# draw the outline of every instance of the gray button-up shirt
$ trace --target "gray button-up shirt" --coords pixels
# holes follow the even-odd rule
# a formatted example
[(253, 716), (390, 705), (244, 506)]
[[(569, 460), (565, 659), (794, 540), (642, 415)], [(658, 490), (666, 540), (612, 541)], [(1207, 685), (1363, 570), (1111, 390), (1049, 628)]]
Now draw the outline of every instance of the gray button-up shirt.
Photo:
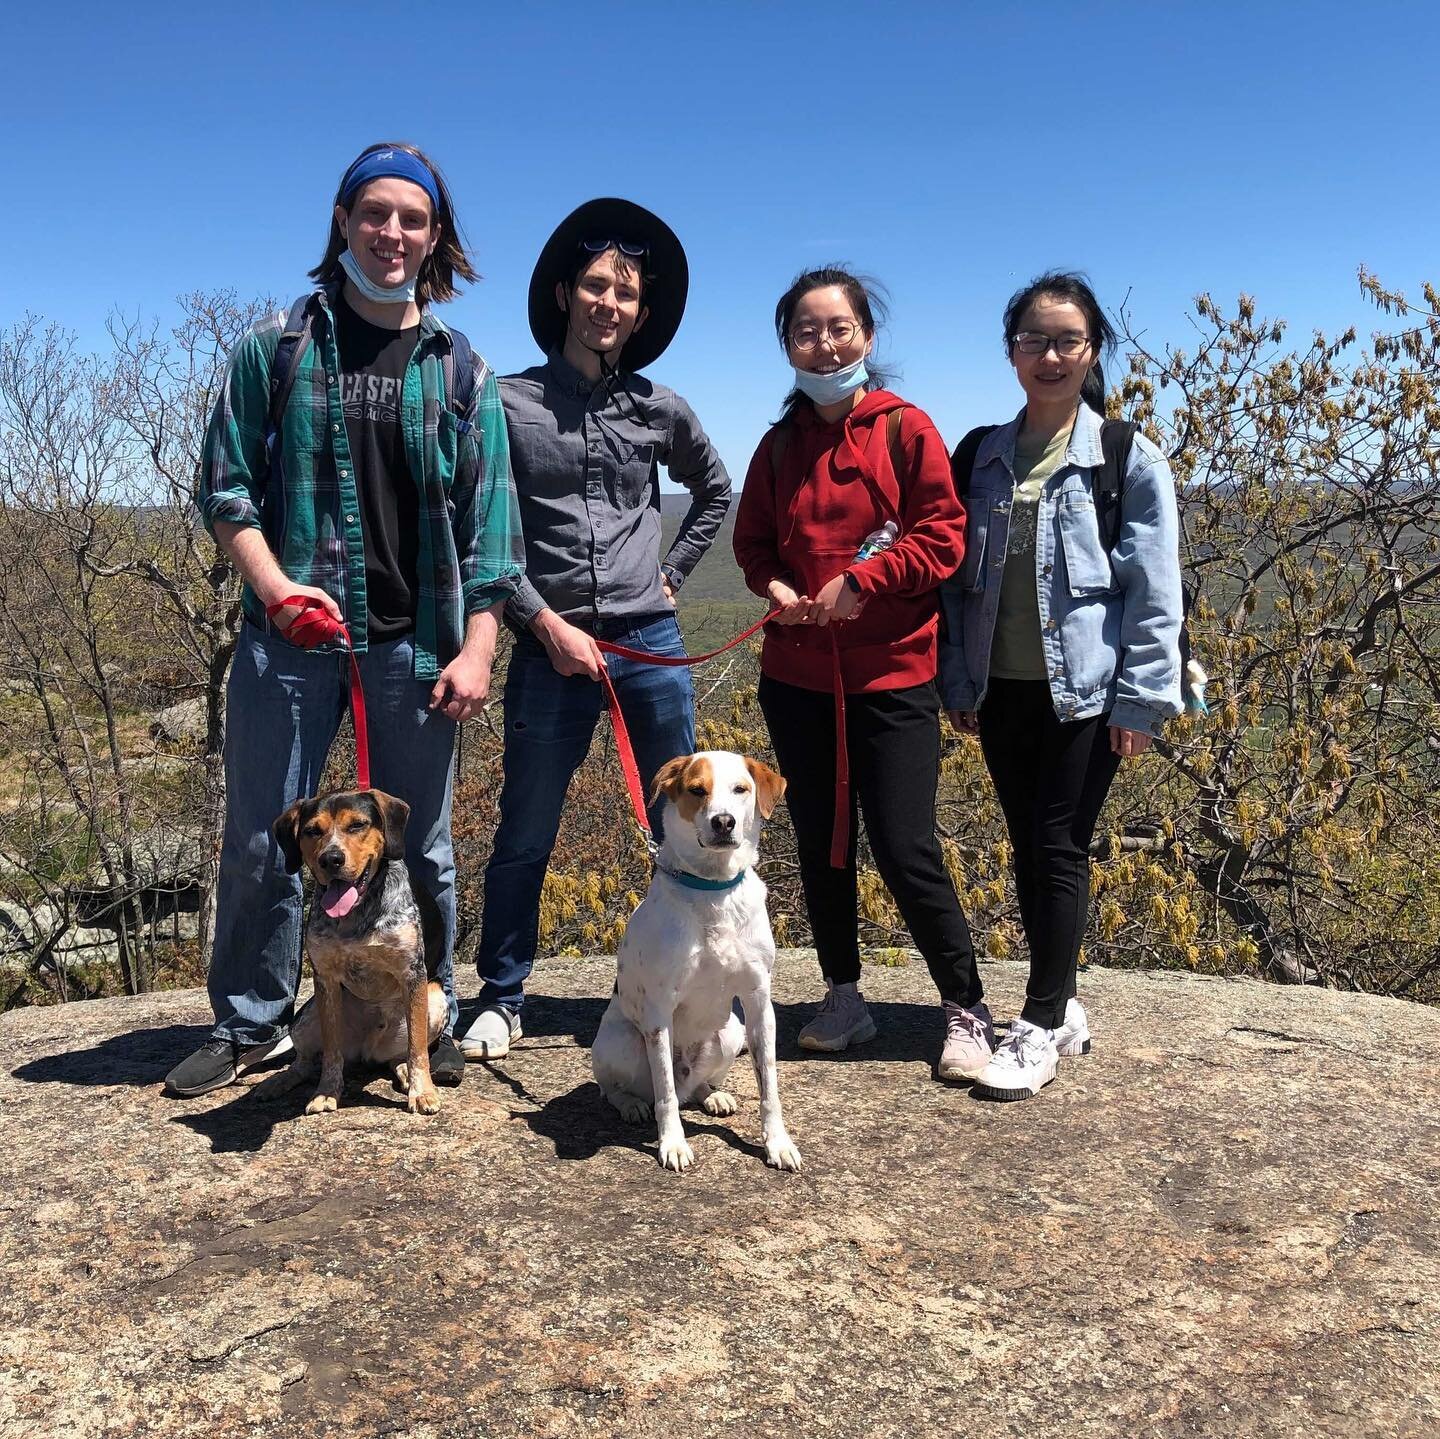
[(526, 574), (505, 607), (508, 621), (523, 629), (547, 606), (572, 623), (665, 614), (670, 607), (661, 587), (658, 465), (691, 493), (692, 502), (663, 563), (677, 588), (711, 544), (729, 506), (732, 481), (689, 405), (673, 392), (638, 374), (624, 374), (608, 386), (593, 385), (556, 352), (547, 363), (500, 380), (526, 552)]

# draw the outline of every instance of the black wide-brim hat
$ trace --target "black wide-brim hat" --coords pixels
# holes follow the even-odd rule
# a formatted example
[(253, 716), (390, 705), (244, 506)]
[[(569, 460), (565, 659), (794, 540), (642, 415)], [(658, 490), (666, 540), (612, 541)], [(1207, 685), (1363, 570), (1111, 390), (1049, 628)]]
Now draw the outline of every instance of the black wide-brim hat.
[(671, 343), (681, 323), (688, 294), (688, 262), (678, 237), (659, 217), (635, 203), (619, 198), (595, 198), (579, 206), (557, 226), (543, 247), (531, 277), (528, 302), (531, 333), (546, 355), (564, 346), (568, 316), (555, 302), (556, 282), (569, 284), (577, 268), (583, 242), (619, 241), (630, 247), (644, 246), (643, 273), (649, 277), (643, 288), (642, 305), (649, 313), (642, 327), (628, 340), (619, 358), (622, 370), (639, 371), (659, 357)]

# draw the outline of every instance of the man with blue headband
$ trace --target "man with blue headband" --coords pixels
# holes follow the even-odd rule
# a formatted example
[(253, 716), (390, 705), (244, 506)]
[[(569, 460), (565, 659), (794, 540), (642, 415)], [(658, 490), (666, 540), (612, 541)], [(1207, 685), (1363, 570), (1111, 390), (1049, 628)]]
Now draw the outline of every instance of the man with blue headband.
[(455, 900), (450, 808), (456, 726), (478, 712), (488, 693), (500, 612), (523, 576), (523, 551), (497, 380), (461, 335), (438, 320), (432, 306), (455, 296), (457, 280), (474, 280), (445, 183), (426, 155), (408, 145), (372, 145), (347, 168), (336, 190), (328, 246), (311, 275), (318, 286), (251, 330), (233, 352), (204, 446), (198, 500), (204, 522), (244, 580), (243, 611), (227, 692), (225, 759), (227, 805), (208, 986), (216, 1023), (209, 1039), (167, 1076), (171, 1093), (194, 1096), (230, 1083), (246, 1070), (287, 1052), (301, 961), (301, 877), (288, 872), (270, 826), (297, 798), (319, 792), (326, 759), (347, 706), (349, 659), (339, 637), (306, 649), (292, 625), (304, 611), (345, 624), (358, 659), (367, 714), (373, 785), (410, 805), (404, 854), (412, 879), (436, 900), (446, 935), (438, 975), (449, 1001), (449, 1017), (430, 1063), (434, 1082), (459, 1084), (465, 1065), (453, 1041)]
[[(653, 213), (627, 200), (604, 198), (582, 204), (549, 236), (533, 271), (529, 294), (529, 326), (547, 361), (501, 382), (525, 542), (527, 573), (506, 605), (505, 618), (517, 636), (506, 677), (504, 774), (499, 824), (486, 874), (478, 969), (483, 982), (480, 1013), (459, 1039), (470, 1060), (502, 1057), (520, 1034), (524, 987), (535, 959), (542, 887), (569, 780), (587, 753), (602, 705), (601, 669), (606, 667), (618, 695), (646, 790), (661, 764), (694, 749), (693, 693), (688, 670), (602, 655), (597, 639), (660, 656), (684, 655), (673, 596), (714, 539), (730, 502), (731, 480), (690, 407), (674, 392), (637, 373), (660, 357), (678, 330), (689, 289), (686, 256), (674, 232)], [(662, 553), (658, 476), (660, 465), (690, 492), (691, 503), (669, 548)], [(661, 820), (657, 804), (649, 817), (658, 836)]]

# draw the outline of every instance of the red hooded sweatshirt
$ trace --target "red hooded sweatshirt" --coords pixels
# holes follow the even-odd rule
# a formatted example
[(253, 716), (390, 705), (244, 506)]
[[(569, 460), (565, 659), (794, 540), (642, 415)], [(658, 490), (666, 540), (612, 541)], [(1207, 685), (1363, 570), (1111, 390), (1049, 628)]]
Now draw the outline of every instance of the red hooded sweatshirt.
[[(749, 588), (763, 597), (776, 578), (812, 599), (833, 576), (848, 569), (858, 580), (863, 605), (859, 615), (833, 626), (766, 624), (761, 671), (775, 679), (808, 689), (832, 690), (832, 630), (838, 643), (845, 691), (858, 692), (915, 686), (934, 679), (937, 670), (938, 585), (957, 569), (964, 554), (965, 516), (955, 493), (946, 446), (927, 415), (886, 390), (869, 392), (843, 420), (827, 424), (804, 402), (791, 417), (778, 475), (772, 459), (778, 425), (766, 433), (751, 461), (737, 511), (733, 547)], [(895, 521), (900, 536), (890, 549), (856, 564), (856, 550), (887, 520)], [(892, 467), (885, 415), (902, 408), (899, 439), (907, 473), (897, 478)]]

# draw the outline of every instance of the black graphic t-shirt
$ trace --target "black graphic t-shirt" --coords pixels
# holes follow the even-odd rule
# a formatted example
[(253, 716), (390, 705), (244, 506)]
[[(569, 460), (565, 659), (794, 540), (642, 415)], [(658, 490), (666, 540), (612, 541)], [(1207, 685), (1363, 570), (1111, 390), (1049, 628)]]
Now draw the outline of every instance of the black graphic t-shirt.
[(401, 420), (401, 392), (406, 367), (418, 343), (419, 325), (399, 331), (374, 326), (354, 312), (341, 296), (334, 309), (341, 374), (341, 399), (360, 503), (366, 570), (368, 636), (372, 641), (393, 639), (414, 629), (417, 606), (419, 494), (407, 462)]

